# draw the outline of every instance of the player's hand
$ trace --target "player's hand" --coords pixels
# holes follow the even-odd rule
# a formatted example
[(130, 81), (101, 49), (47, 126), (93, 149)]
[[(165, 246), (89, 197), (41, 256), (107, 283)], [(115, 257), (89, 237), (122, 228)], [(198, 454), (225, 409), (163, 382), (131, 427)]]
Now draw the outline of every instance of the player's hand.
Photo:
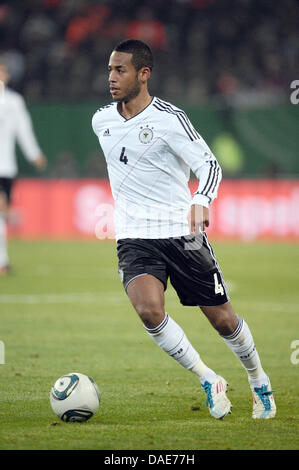
[(195, 205), (195, 204), (191, 206), (188, 216), (188, 219), (190, 231), (191, 233), (196, 235), (205, 230), (206, 229), (204, 228), (209, 226), (209, 208), (199, 205)]
[(37, 159), (33, 161), (34, 166), (39, 170), (41, 171), (45, 169), (47, 165), (47, 159), (45, 155), (44, 154), (40, 154)]

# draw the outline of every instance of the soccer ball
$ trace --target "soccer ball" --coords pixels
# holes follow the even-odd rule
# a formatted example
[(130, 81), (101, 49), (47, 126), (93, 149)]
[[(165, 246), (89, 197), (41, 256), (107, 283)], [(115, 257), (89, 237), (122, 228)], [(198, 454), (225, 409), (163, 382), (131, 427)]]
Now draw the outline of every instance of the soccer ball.
[(50, 403), (53, 411), (60, 419), (66, 422), (83, 422), (89, 419), (96, 413), (99, 408), (100, 402), (100, 392), (96, 383), (89, 377), (81, 373), (73, 372), (62, 376), (55, 382), (50, 391)]

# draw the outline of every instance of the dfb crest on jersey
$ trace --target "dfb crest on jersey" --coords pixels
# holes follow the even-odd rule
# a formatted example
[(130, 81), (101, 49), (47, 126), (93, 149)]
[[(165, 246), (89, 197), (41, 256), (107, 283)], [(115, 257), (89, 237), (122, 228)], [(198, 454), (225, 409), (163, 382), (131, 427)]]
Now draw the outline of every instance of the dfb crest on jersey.
[(143, 144), (147, 144), (150, 143), (153, 138), (153, 127), (151, 128), (147, 125), (146, 127), (142, 127), (139, 129), (141, 129), (139, 133), (139, 139)]

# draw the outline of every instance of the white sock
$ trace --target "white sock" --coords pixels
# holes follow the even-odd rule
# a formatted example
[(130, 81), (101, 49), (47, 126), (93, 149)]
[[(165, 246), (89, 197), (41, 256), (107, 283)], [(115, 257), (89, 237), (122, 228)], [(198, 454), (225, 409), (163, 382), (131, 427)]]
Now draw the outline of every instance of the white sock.
[(163, 349), (168, 355), (172, 357), (186, 369), (191, 370), (199, 361), (199, 355), (190, 343), (181, 327), (166, 313), (163, 321), (154, 329), (145, 328), (147, 332), (161, 349)]
[(190, 370), (197, 375), (202, 385), (207, 381), (207, 382), (212, 383), (217, 376), (217, 374), (211, 369), (206, 366), (200, 358), (199, 360), (195, 366)]
[(6, 225), (6, 221), (4, 216), (0, 213), (0, 267), (4, 267), (4, 266), (8, 265), (9, 262), (7, 250), (7, 244)]
[(228, 346), (238, 358), (247, 372), (250, 383), (255, 386), (260, 386), (263, 384), (268, 383), (268, 378), (262, 367), (258, 352), (257, 352), (251, 332), (247, 324), (243, 319), (239, 317), (239, 322), (235, 331), (231, 336), (222, 336), (225, 342)]

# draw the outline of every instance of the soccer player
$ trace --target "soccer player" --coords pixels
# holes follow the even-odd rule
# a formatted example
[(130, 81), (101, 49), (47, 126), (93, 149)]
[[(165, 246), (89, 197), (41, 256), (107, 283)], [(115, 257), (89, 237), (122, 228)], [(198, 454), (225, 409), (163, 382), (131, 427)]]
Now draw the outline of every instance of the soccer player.
[(10, 218), (11, 214), (10, 205), (12, 188), (17, 174), (17, 163), (15, 151), (15, 145), (17, 141), (27, 159), (38, 169), (43, 171), (47, 161), (45, 156), (40, 149), (35, 137), (30, 116), (26, 108), (25, 103), (21, 95), (6, 86), (9, 80), (9, 74), (5, 63), (0, 61), (0, 275), (4, 275), (10, 272), (10, 266), (7, 248), (6, 223)]
[[(130, 39), (121, 43), (112, 51), (108, 65), (110, 93), (113, 99), (112, 103), (99, 109), (93, 116), (92, 127), (98, 138), (106, 158), (110, 182), (115, 204), (115, 225), (120, 276), (129, 299), (143, 322), (146, 331), (159, 346), (185, 368), (196, 374), (207, 397), (207, 405), (212, 416), (218, 419), (224, 418), (231, 410), (231, 403), (227, 396), (227, 381), (206, 365), (181, 328), (164, 308), (164, 293), (169, 278), (183, 305), (198, 306), (245, 368), (253, 396), (253, 418), (274, 418), (276, 410), (269, 378), (263, 369), (252, 335), (246, 321), (235, 313), (232, 307), (217, 259), (209, 242), (205, 230), (209, 223), (209, 206), (216, 197), (222, 171), (214, 155), (182, 110), (159, 98), (151, 96), (148, 89), (148, 82), (153, 66), (152, 52), (146, 44), (138, 40)], [(188, 188), (190, 168), (199, 180), (198, 188), (192, 198)]]

